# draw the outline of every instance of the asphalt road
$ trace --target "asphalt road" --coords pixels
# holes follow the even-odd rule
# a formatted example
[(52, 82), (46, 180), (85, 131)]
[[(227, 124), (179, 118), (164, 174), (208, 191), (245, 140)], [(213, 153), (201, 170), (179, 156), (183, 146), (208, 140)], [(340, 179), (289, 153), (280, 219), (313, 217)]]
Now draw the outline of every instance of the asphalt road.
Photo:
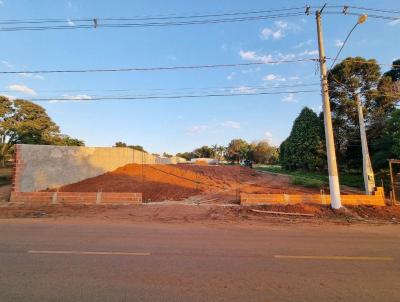
[(27, 219), (0, 220), (0, 301), (153, 301), (364, 301), (400, 301), (400, 226), (281, 225), (253, 226), (216, 225), (206, 226), (191, 224), (180, 225), (99, 221)]

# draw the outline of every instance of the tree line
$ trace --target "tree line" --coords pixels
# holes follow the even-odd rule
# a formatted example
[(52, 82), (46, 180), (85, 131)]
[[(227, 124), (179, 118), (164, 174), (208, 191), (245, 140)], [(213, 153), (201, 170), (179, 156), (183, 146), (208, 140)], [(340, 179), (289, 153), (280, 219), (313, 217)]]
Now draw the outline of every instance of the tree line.
[[(362, 104), (371, 159), (375, 172), (387, 169), (387, 158), (400, 158), (400, 111), (398, 107), (400, 99), (400, 59), (394, 61), (390, 70), (382, 74), (379, 66), (375, 60), (367, 60), (361, 57), (350, 57), (337, 64), (328, 72), (328, 81), (331, 104), (333, 127), (337, 160), (339, 169), (347, 171), (362, 170), (362, 157), (361, 142), (356, 99), (357, 94)], [(295, 120), (289, 137), (280, 144), (280, 162), (285, 169), (292, 170), (327, 170), (324, 125), (322, 112), (319, 116), (309, 108), (304, 108)]]
[(61, 133), (59, 128), (47, 114), (45, 109), (35, 103), (21, 99), (12, 100), (4, 96), (0, 96), (0, 162), (4, 167), (5, 161), (11, 157), (14, 144), (37, 144), (52, 145), (75, 146), (84, 146), (84, 142), (80, 140)]
[(279, 152), (277, 147), (270, 145), (268, 141), (263, 140), (263, 141), (249, 143), (242, 139), (233, 139), (227, 146), (217, 145), (217, 144), (210, 146), (203, 146), (194, 150), (191, 152), (177, 153), (176, 156), (182, 157), (188, 160), (195, 158), (215, 158), (219, 160), (225, 160), (233, 163), (237, 163), (243, 160), (248, 160), (254, 163), (265, 164), (276, 164), (279, 159)]

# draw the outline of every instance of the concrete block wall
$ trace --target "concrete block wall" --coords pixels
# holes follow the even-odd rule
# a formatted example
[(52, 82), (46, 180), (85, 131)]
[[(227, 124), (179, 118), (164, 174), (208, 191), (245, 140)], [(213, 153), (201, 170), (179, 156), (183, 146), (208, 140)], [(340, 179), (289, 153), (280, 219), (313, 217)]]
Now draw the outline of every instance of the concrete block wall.
[(181, 158), (159, 158), (150, 154), (128, 148), (100, 147), (80, 147), (37, 145), (29, 145), (21, 144), (16, 146), (14, 174), (13, 175), (13, 192), (35, 192), (48, 189), (52, 189), (106, 173), (114, 170), (124, 165), (133, 163), (140, 164), (174, 164), (185, 161)]
[[(330, 205), (330, 196), (323, 194), (249, 194), (242, 193), (240, 196), (240, 201), (241, 205), (258, 205), (281, 204), (287, 204), (308, 203), (315, 204)], [(358, 205), (365, 205), (384, 206), (386, 205), (383, 190), (384, 188), (378, 187), (374, 195), (365, 195), (357, 194), (345, 195), (341, 195), (342, 204), (345, 206)]]
[(26, 204), (35, 204), (39, 203), (50, 204), (138, 204), (142, 203), (142, 193), (126, 193), (104, 192), (11, 192), (10, 202), (20, 202)]

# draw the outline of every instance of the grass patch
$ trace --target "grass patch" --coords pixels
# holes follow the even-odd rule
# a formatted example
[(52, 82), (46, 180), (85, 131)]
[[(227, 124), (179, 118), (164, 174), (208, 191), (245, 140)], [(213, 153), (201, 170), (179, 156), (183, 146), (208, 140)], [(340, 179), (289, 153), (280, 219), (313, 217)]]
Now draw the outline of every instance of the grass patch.
[(316, 188), (323, 188), (326, 184), (327, 183), (323, 181), (318, 179), (308, 178), (310, 177), (297, 176), (293, 176), (292, 179), (292, 184), (296, 185), (300, 185), (305, 187)]
[[(257, 170), (274, 173), (292, 176), (292, 184), (315, 188), (320, 188), (325, 187), (329, 185), (329, 178), (327, 173), (316, 172), (298, 171), (289, 171), (282, 169), (282, 167), (278, 165), (258, 165), (253, 167)], [(339, 176), (340, 185), (344, 185), (357, 188), (363, 188), (363, 178), (361, 174), (350, 174), (341, 172)]]

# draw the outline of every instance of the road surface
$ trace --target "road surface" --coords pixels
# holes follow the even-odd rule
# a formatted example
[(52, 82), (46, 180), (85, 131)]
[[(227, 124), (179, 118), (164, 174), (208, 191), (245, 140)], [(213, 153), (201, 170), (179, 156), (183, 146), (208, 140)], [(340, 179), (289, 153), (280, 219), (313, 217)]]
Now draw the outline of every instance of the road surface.
[(400, 301), (400, 226), (390, 225), (382, 226), (360, 225), (355, 226), (290, 224), (261, 226), (222, 224), (217, 225), (137, 223), (73, 219), (2, 219), (0, 223), (0, 298), (1, 302), (14, 301), (179, 301)]

